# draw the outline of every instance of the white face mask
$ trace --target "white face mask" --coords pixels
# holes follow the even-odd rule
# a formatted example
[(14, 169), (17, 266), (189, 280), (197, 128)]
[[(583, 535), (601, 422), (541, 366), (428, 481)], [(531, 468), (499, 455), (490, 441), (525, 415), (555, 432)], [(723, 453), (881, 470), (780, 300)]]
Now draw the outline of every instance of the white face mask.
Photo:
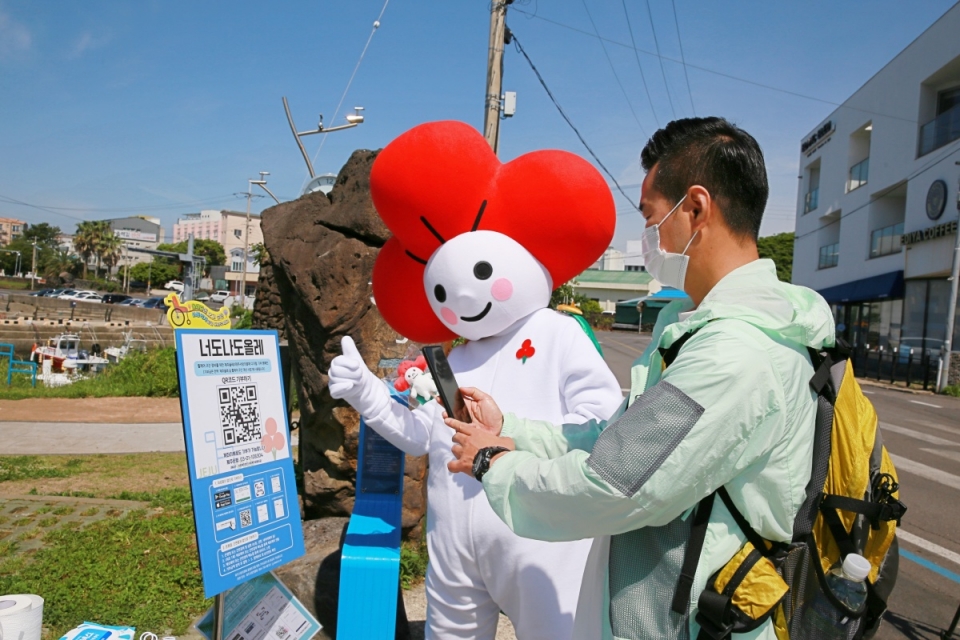
[(660, 245), (659, 226), (663, 224), (680, 206), (686, 198), (686, 194), (663, 219), (657, 224), (645, 229), (642, 235), (642, 253), (647, 271), (657, 280), (665, 286), (673, 287), (680, 290), (684, 290), (684, 283), (690, 256), (685, 255), (693, 241), (699, 231), (695, 232), (681, 254), (665, 252)]

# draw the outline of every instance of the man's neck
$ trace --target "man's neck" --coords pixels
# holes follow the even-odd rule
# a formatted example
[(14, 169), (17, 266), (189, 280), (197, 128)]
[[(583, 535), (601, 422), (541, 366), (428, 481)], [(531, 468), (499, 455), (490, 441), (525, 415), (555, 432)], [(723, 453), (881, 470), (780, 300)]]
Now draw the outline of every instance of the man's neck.
[(722, 249), (710, 252), (710, 255), (700, 256), (695, 271), (688, 271), (685, 284), (686, 293), (690, 296), (696, 308), (715, 286), (730, 273), (739, 268), (759, 259), (756, 246), (753, 242), (745, 241), (740, 244), (733, 244)]

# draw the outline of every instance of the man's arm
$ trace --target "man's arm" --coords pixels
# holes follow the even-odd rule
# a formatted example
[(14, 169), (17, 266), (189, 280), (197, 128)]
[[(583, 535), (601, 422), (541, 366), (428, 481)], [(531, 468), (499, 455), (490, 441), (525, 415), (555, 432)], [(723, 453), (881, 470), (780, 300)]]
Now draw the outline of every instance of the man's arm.
[(499, 455), (482, 482), (491, 505), (509, 527), (522, 536), (548, 540), (568, 540), (621, 533), (641, 527), (665, 525), (762, 458), (782, 435), (782, 388), (764, 350), (716, 330), (704, 329), (690, 340), (685, 351), (667, 371), (662, 381), (645, 393), (621, 418), (604, 429), (591, 452), (575, 451), (548, 461), (521, 450)]

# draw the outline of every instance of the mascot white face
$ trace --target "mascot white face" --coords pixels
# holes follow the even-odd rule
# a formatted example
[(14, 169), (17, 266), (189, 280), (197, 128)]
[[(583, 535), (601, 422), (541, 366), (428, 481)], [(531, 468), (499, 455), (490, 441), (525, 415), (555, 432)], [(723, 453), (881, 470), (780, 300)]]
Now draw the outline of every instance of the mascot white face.
[(424, 285), (431, 308), (444, 325), (457, 334), (472, 341), (498, 334), (529, 314), (548, 305), (552, 288), (552, 280), (546, 269), (521, 245), (506, 235), (497, 232), (480, 230), (461, 234), (443, 244), (430, 258), (424, 271)]
[(423, 374), (423, 371), (417, 367), (412, 366), (407, 369), (404, 375), (404, 377), (408, 384), (412, 385), (419, 376)]

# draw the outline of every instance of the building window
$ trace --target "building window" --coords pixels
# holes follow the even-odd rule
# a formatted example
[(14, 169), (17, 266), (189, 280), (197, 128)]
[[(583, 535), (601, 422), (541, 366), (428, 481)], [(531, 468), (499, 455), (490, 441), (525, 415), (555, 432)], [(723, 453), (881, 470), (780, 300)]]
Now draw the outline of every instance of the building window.
[(641, 265), (626, 265), (625, 268), (626, 271), (635, 272), (645, 272), (645, 266)]
[(951, 142), (960, 138), (960, 87), (940, 92), (937, 97), (937, 114), (934, 119), (920, 127), (919, 146), (918, 156), (923, 156)]
[(819, 187), (815, 187), (805, 194), (804, 207), (804, 214), (814, 210), (818, 207), (818, 201)]
[(819, 254), (818, 269), (823, 269), (835, 267), (838, 265), (839, 250), (839, 243), (833, 243), (833, 244), (822, 246), (819, 250)]
[(242, 230), (240, 229), (235, 229), (234, 232), (235, 237), (237, 238), (241, 238), (242, 234)]
[(867, 184), (869, 165), (869, 156), (851, 167), (849, 174), (848, 192)]
[(243, 268), (243, 263), (241, 259), (235, 257), (232, 259), (231, 266), (231, 270), (235, 272), (242, 272)]
[(902, 252), (901, 239), (903, 234), (904, 224), (900, 223), (875, 230), (871, 233), (870, 258), (879, 257)]

